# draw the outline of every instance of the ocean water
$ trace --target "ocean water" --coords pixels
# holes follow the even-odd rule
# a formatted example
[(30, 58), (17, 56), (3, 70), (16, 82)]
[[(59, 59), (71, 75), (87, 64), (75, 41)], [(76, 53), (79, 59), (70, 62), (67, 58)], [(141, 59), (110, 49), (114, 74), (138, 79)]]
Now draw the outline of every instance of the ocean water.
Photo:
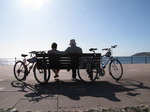
[[(150, 56), (146, 57), (140, 56), (120, 56), (118, 57), (114, 57), (114, 58), (119, 60), (122, 64), (131, 64), (134, 63), (132, 64), (145, 63), (150, 63)], [(103, 60), (105, 61), (107, 58), (104, 57)]]
[[(115, 58), (119, 60), (121, 60), (119, 61), (123, 64), (131, 64), (134, 63), (132, 64), (136, 63), (134, 64), (139, 63), (150, 63), (150, 56), (146, 57), (136, 56), (130, 57), (132, 56), (120, 56), (118, 57), (113, 57)], [(23, 59), (15, 58), (0, 58), (0, 65), (14, 65), (17, 60), (21, 60)], [(104, 57), (102, 60), (105, 61), (107, 58)]]
[(23, 59), (15, 58), (0, 58), (0, 65), (14, 65), (17, 60), (21, 60)]

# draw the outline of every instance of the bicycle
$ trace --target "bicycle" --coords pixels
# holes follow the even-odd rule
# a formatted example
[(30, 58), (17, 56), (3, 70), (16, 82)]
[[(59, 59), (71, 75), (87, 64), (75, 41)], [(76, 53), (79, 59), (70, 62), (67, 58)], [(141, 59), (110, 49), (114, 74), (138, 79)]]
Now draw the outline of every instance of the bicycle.
[(15, 78), (19, 81), (25, 81), (32, 68), (33, 68), (34, 76), (37, 82), (43, 84), (43, 83), (47, 83), (49, 81), (50, 75), (50, 71), (48, 67), (45, 62), (37, 60), (36, 57), (37, 56), (32, 57), (32, 55), (35, 55), (38, 53), (45, 53), (42, 51), (33, 51), (28, 53), (32, 54), (31, 55), (30, 57), (32, 58), (27, 59), (25, 58), (29, 55), (24, 54), (20, 55), (24, 58), (23, 59), (22, 61), (20, 60), (16, 62), (13, 69)]
[[(105, 50), (107, 51), (105, 55), (102, 55), (99, 61), (95, 58), (96, 56), (95, 50), (97, 50), (97, 48), (94, 48), (88, 49), (93, 52), (93, 57), (89, 60), (91, 61), (87, 61), (87, 59), (82, 59), (80, 65), (79, 63), (78, 75), (81, 80), (85, 82), (94, 82), (97, 78), (98, 80), (100, 76), (104, 76), (105, 74), (105, 69), (107, 64), (109, 63), (109, 73), (112, 77), (114, 79), (117, 81), (122, 78), (123, 72), (123, 68), (121, 62), (117, 59), (113, 58), (112, 53), (112, 49), (117, 47), (117, 45), (113, 45), (115, 46), (111, 46), (111, 48), (106, 48), (101, 50)], [(103, 57), (107, 57), (108, 58), (104, 63), (102, 60)], [(94, 66), (95, 71), (92, 71), (92, 66)], [(94, 75), (92, 74), (95, 73)], [(81, 74), (82, 72), (82, 76)]]
[[(112, 55), (112, 49), (117, 47), (117, 45), (113, 45), (115, 46), (111, 46), (110, 48), (105, 48), (101, 50), (105, 51), (103, 50), (107, 51), (105, 55), (102, 55), (100, 62), (100, 68), (99, 72), (100, 70), (99, 75), (98, 77), (106, 75), (105, 74), (105, 69), (107, 64), (109, 64), (108, 69), (109, 73), (112, 77), (114, 79), (117, 81), (118, 81), (122, 78), (123, 72), (123, 68), (121, 62), (117, 59), (115, 59)], [(104, 62), (102, 61), (103, 57), (107, 57), (108, 59), (105, 61)]]
[(79, 64), (78, 71), (78, 75), (81, 81), (86, 82), (94, 82), (97, 78), (99, 72), (98, 71), (98, 62), (100, 61), (96, 60), (97, 56), (96, 55), (95, 50), (98, 50), (96, 48), (93, 48), (89, 49), (89, 50), (94, 52), (92, 57), (86, 58), (81, 58), (81, 60)]

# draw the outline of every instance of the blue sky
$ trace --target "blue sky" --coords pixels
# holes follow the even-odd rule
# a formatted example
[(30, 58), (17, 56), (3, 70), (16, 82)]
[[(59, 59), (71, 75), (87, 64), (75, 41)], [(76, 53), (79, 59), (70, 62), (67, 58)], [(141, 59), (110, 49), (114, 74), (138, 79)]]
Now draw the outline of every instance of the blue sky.
[(114, 56), (129, 56), (134, 54), (138, 52), (150, 52), (150, 0), (0, 0), (0, 58), (5, 57), (19, 57), (23, 53), (27, 53), (33, 50), (49, 50), (52, 42), (56, 42), (58, 45), (58, 50), (64, 51), (69, 45), (70, 39), (75, 39), (78, 46), (82, 47), (83, 52), (89, 52), (88, 49), (92, 47), (98, 48), (98, 53), (105, 53), (100, 49), (113, 45), (117, 44), (118, 48), (114, 49)]

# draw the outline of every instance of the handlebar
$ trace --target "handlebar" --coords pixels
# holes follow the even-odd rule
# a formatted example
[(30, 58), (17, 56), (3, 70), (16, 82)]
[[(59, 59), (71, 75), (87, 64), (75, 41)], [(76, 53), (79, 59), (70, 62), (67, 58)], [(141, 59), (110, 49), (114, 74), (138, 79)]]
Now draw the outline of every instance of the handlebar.
[(116, 45), (112, 46), (110, 47), (112, 48), (116, 48), (118, 46)]
[[(106, 56), (107, 57), (111, 57), (112, 53), (112, 48), (116, 48), (118, 46), (116, 45), (112, 46), (109, 48), (105, 48), (101, 50), (106, 50), (108, 52), (104, 55), (102, 55), (102, 57)], [(96, 55), (95, 52), (96, 49), (97, 51), (97, 48), (90, 48), (89, 51), (93, 51), (94, 53), (94, 55)]]
[(105, 49), (101, 49), (104, 50), (108, 50), (108, 48), (103, 48)]
[(32, 51), (28, 53), (32, 54), (36, 54), (38, 52), (36, 51)]
[(107, 48), (101, 49), (104, 50), (110, 50), (112, 48), (115, 48), (118, 46), (116, 45), (112, 46), (111, 47), (111, 48)]
[(32, 51), (28, 53), (32, 54), (45, 54), (47, 52), (43, 51)]
[(97, 48), (90, 48), (89, 51), (93, 51), (97, 50)]

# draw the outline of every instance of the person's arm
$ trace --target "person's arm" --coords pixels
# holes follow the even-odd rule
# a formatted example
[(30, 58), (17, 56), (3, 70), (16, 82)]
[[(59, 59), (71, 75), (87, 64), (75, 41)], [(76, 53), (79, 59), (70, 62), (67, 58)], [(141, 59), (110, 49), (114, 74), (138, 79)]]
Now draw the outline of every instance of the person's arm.
[(69, 54), (70, 52), (70, 47), (68, 47), (64, 52), (65, 54)]
[(60, 55), (64, 55), (69, 53), (69, 47), (64, 51), (60, 51)]

